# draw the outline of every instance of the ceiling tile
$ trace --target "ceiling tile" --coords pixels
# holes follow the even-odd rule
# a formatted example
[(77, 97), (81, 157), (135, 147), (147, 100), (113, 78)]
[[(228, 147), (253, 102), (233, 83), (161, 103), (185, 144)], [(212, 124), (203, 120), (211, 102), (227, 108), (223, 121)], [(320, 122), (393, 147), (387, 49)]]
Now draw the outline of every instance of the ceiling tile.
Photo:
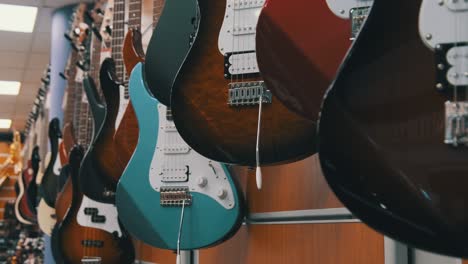
[(0, 31), (0, 51), (7, 51), (28, 52), (30, 49), (33, 34), (29, 33), (22, 33), (10, 32)]
[(48, 64), (50, 60), (50, 55), (47, 53), (32, 53), (29, 58), (29, 60), (27, 64), (27, 69), (41, 69), (43, 70)]
[(34, 38), (32, 41), (32, 52), (37, 52), (48, 53), (50, 50), (51, 41), (51, 37), (50, 33), (43, 33), (41, 34), (35, 34)]
[(22, 52), (0, 51), (0, 68), (19, 69), (23, 68), (26, 64), (28, 53), (24, 52)]
[(39, 88), (41, 77), (42, 79), (43, 73), (43, 68), (41, 69), (36, 69), (26, 70), (24, 75), (23, 82), (37, 82)]
[(16, 69), (6, 68), (2, 68), (0, 71), (0, 80), (1, 80), (22, 81), (23, 69)]
[(35, 33), (40, 33), (51, 32), (51, 30), (52, 14), (54, 10), (53, 8), (41, 8), (38, 13), (38, 17), (36, 22)]

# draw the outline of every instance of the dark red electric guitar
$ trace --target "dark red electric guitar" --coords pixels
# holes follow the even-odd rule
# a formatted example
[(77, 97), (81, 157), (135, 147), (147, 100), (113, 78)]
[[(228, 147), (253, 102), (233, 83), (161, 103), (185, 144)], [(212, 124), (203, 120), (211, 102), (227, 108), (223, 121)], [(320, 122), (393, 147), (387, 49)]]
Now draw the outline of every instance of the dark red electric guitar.
[(372, 1), (329, 1), (291, 0), (287, 1), (277, 0), (268, 0), (262, 10), (257, 27), (256, 44), (258, 65), (267, 86), (278, 99), (291, 110), (311, 120), (316, 121), (324, 93), (335, 77), (337, 70), (360, 27), (364, 20)]

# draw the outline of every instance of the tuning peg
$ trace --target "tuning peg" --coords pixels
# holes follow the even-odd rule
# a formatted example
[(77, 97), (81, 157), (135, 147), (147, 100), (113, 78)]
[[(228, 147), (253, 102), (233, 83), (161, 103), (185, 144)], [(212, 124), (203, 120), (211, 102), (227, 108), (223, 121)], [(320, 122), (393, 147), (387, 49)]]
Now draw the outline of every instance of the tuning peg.
[(64, 74), (66, 73), (60, 72), (59, 75), (62, 79), (67, 80), (68, 79), (66, 75)]
[(84, 71), (86, 71), (85, 62), (83, 61), (77, 61), (76, 64), (77, 67)]
[(69, 34), (65, 33), (64, 32), (64, 36), (68, 41), (72, 42), (72, 38), (73, 39)]

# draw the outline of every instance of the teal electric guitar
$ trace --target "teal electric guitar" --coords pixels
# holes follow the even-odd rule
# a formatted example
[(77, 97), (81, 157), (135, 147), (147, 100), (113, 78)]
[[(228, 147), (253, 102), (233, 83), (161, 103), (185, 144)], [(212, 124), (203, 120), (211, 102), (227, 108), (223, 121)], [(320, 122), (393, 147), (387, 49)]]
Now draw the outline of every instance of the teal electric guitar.
[[(139, 140), (135, 151), (117, 187), (116, 202), (120, 220), (132, 235), (148, 244), (161, 248), (186, 250), (207, 247), (223, 241), (231, 237), (239, 228), (243, 219), (243, 198), (230, 174), (224, 165), (201, 156), (188, 146), (179, 135), (171, 118), (171, 111), (151, 95), (146, 86), (143, 74), (144, 64), (140, 63), (134, 68), (129, 81), (129, 93), (139, 124)], [(180, 236), (180, 246), (177, 242)]]

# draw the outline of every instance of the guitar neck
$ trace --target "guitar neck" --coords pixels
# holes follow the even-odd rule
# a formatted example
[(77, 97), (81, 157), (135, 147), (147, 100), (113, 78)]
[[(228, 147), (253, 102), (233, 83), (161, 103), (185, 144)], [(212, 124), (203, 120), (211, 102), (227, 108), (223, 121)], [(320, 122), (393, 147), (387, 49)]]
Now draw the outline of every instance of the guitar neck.
[(122, 51), (123, 43), (125, 35), (125, 0), (114, 0), (113, 18), (112, 37), (112, 45), (111, 43), (112, 50), (111, 55), (114, 60), (115, 64), (115, 68), (117, 77), (123, 82), (125, 82), (125, 71), (123, 59), (122, 55)]
[(130, 0), (129, 5), (129, 9), (128, 13), (129, 13), (128, 23), (128, 27), (131, 28), (139, 29), (141, 27), (142, 7), (142, 0)]

